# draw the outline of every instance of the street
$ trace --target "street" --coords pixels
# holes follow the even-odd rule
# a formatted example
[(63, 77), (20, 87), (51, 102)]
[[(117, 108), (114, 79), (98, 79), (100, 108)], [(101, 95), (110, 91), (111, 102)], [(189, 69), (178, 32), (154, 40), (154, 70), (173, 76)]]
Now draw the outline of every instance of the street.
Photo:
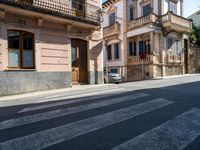
[(116, 85), (88, 89), (84, 89), (66, 93), (62, 92), (54, 94), (49, 94), (5, 101), (0, 101), (0, 150), (37, 150), (41, 149), (52, 150), (140, 150), (200, 150), (200, 75), (192, 75), (190, 76), (133, 82), (123, 83)]

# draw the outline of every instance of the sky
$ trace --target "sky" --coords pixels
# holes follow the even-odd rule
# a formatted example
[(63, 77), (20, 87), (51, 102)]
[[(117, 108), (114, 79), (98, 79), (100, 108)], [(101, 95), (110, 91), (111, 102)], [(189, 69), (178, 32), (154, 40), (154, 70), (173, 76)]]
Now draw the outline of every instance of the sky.
[[(200, 0), (184, 0), (184, 17), (188, 17), (189, 16), (198, 10), (200, 10)], [(105, 2), (107, 0), (102, 0), (102, 2)]]

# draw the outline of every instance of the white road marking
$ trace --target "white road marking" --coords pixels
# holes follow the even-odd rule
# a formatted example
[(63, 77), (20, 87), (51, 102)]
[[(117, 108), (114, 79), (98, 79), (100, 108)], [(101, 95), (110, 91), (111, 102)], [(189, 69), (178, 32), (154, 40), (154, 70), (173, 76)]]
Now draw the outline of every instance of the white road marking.
[(32, 134), (23, 137), (19, 137), (15, 139), (13, 139), (0, 143), (0, 148), (3, 150), (14, 150), (21, 149), (19, 150), (37, 149), (37, 150), (48, 147), (55, 144), (68, 140), (72, 139), (78, 136), (83, 135), (114, 124), (130, 119), (142, 114), (158, 109), (173, 103), (173, 102), (160, 98), (155, 100), (154, 100), (143, 103), (129, 107), (120, 109), (118, 110), (107, 113), (93, 117), (82, 120), (61, 126), (46, 130)]
[(181, 150), (183, 149), (196, 138), (200, 135), (200, 110), (195, 108), (177, 117), (173, 120), (168, 121), (165, 123), (132, 139), (112, 149), (113, 150)]
[(49, 119), (52, 119), (58, 117), (75, 113), (83, 111), (89, 110), (106, 106), (119, 103), (122, 102), (128, 101), (139, 98), (146, 97), (148, 96), (148, 94), (142, 93), (136, 93), (138, 94), (134, 94), (124, 97), (114, 98), (108, 99), (101, 101), (96, 101), (98, 102), (93, 101), (93, 103), (86, 104), (73, 107), (66, 108), (62, 109), (55, 110), (47, 112), (41, 113), (36, 114), (22, 117), (8, 120), (0, 122), (0, 130), (4, 130), (5, 129), (14, 127), (26, 124), (28, 124), (32, 123)]
[(103, 94), (115, 92), (124, 90), (124, 88), (119, 88), (117, 89), (109, 89), (105, 91), (99, 91), (88, 93), (84, 93), (75, 95), (63, 96), (59, 95), (61, 96), (56, 95), (58, 96), (51, 98), (50, 99), (46, 97), (47, 98), (38, 101), (35, 103), (41, 103), (45, 102), (54, 101), (60, 99), (68, 99), (77, 98), (89, 96), (90, 98), (90, 96), (94, 96), (98, 94)]
[(48, 99), (51, 98), (64, 97), (68, 96), (71, 97), (69, 96), (80, 95), (85, 94), (100, 93), (108, 92), (111, 91), (109, 92), (117, 91), (122, 89), (124, 88), (118, 88), (114, 89), (101, 89), (100, 91), (94, 90), (88, 92), (84, 91), (83, 93), (83, 91), (75, 92), (71, 93), (74, 95), (69, 95), (69, 93), (65, 94), (60, 94), (44, 97)]
[[(54, 103), (42, 105), (31, 107), (24, 108), (24, 109), (18, 112), (19, 113), (27, 112), (32, 111), (38, 110), (42, 109), (47, 108), (58, 106), (69, 104), (80, 102), (87, 100), (95, 99), (100, 98), (106, 97), (105, 95), (101, 96), (102, 95), (93, 97), (85, 98), (81, 98), (77, 100), (71, 100), (65, 101)], [(68, 99), (73, 97), (61, 97), (58, 99)], [(59, 100), (57, 99), (48, 99), (50, 100), (46, 100), (48, 101)], [(118, 89), (114, 91), (119, 91), (119, 89)], [(45, 102), (43, 99), (41, 102)], [(113, 91), (114, 90), (110, 91), (113, 92)]]

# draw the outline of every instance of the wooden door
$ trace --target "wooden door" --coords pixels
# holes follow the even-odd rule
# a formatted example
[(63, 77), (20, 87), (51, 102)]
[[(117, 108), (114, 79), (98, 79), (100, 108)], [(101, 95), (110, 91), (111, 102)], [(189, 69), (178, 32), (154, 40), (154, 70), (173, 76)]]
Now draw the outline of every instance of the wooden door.
[(80, 42), (79, 40), (79, 52), (80, 56), (79, 59), (80, 57), (79, 61), (80, 59), (79, 66), (79, 74), (80, 72), (79, 76), (79, 79), (80, 83), (87, 83), (87, 66), (88, 68), (87, 63), (87, 42), (81, 40)]
[(86, 41), (73, 39), (71, 43), (72, 49), (72, 84), (86, 84), (88, 80), (87, 79), (87, 43)]

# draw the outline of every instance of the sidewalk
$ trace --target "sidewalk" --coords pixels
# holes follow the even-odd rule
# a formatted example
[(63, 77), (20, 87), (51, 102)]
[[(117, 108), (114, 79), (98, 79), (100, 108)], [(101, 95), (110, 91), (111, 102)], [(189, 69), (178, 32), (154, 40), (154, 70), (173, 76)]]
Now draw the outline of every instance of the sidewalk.
[[(69, 93), (69, 92), (72, 93), (77, 91), (93, 89), (108, 88), (118, 88), (119, 86), (120, 85), (112, 84), (101, 84), (99, 85), (76, 85), (71, 88), (57, 89), (53, 90), (43, 91), (29, 93), (14, 95), (8, 96), (4, 96), (0, 97), (0, 102), (12, 101), (15, 100), (27, 98), (36, 98), (42, 96), (44, 96), (52, 94), (57, 94), (66, 92)], [(163, 77), (155, 78), (151, 80), (146, 80), (131, 82), (125, 82), (124, 84), (136, 83), (134, 85), (134, 86), (138, 86), (142, 84), (140, 83), (148, 82), (148, 83), (153, 81), (154, 80), (174, 79), (178, 78), (191, 77), (200, 76), (200, 74), (187, 74), (185, 75), (181, 75), (173, 76)], [(135, 90), (138, 90), (136, 87)]]
[(59, 89), (43, 91), (28, 93), (14, 95), (6, 96), (2, 96), (0, 97), (0, 101), (3, 101), (14, 100), (26, 98), (43, 96), (51, 94), (55, 94), (65, 92), (73, 92), (81, 90), (85, 89), (83, 90), (98, 88), (107, 88), (111, 87), (113, 88), (117, 88), (117, 85), (115, 84), (100, 84), (98, 85), (75, 85), (70, 88)]
[(157, 77), (152, 80), (165, 79), (170, 79), (177, 78), (186, 77), (190, 77), (195, 76), (193, 77), (198, 76), (200, 76), (200, 74), (186, 74), (182, 75), (176, 75), (172, 76), (158, 77)]

